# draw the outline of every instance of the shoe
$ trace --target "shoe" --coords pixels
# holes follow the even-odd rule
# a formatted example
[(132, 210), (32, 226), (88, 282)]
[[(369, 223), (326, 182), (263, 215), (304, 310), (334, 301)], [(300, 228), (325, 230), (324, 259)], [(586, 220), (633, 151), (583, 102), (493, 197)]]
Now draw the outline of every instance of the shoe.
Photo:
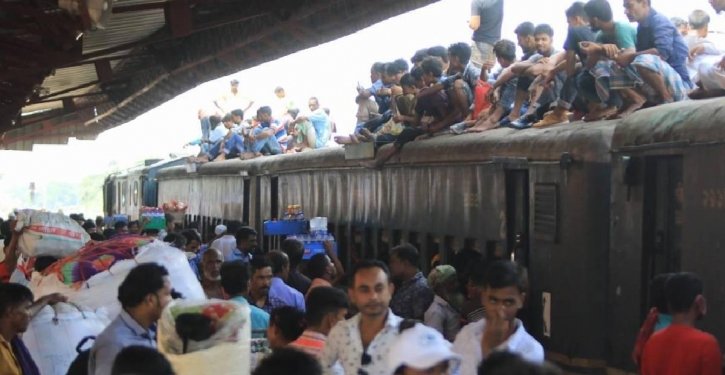
[(512, 128), (520, 130), (526, 129), (530, 128), (535, 120), (535, 116), (532, 115), (528, 116), (522, 117), (510, 123), (509, 127)]
[(465, 123), (458, 123), (451, 126), (450, 129), (453, 134), (459, 135), (464, 133), (467, 128)]
[(566, 111), (562, 112), (551, 111), (545, 114), (542, 120), (535, 123), (532, 127), (539, 128), (551, 126), (556, 124), (560, 124), (569, 123), (569, 117), (571, 113)]
[(501, 127), (508, 127), (511, 125), (511, 121), (509, 117), (507, 116), (504, 117), (504, 118), (499, 121), (498, 126)]

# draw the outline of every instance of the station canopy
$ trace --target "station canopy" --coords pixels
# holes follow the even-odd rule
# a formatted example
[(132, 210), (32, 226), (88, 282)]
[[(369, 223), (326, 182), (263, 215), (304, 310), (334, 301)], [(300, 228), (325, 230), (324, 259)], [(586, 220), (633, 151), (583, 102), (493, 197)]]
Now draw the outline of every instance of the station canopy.
[(0, 0), (0, 149), (32, 150), (33, 144), (66, 144), (69, 137), (92, 139), (105, 130), (123, 124), (198, 85), (347, 35), (386, 19), (429, 4), (434, 0), (118, 0)]

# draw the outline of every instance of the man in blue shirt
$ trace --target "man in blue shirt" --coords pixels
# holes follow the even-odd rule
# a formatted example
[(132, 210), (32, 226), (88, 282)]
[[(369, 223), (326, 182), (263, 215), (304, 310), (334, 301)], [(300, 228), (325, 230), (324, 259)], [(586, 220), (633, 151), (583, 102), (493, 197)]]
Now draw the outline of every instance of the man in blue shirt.
[(290, 270), (290, 262), (286, 253), (277, 250), (269, 252), (269, 258), (272, 268), (273, 277), (272, 278), (268, 296), (268, 304), (272, 309), (284, 306), (290, 306), (295, 308), (300, 311), (305, 312), (305, 302), (304, 297), (300, 292), (286, 284), (285, 280), (288, 278)]
[(630, 21), (638, 23), (636, 47), (637, 55), (646, 54), (655, 54), (670, 65), (679, 75), (687, 87), (693, 87), (686, 66), (689, 51), (684, 40), (676, 28), (668, 18), (651, 8), (650, 0), (624, 0), (625, 13)]
[(236, 244), (236, 248), (232, 249), (224, 249), (223, 254), (223, 259), (226, 261), (237, 260), (241, 260), (248, 263), (253, 257), (253, 253), (257, 248), (257, 231), (250, 227), (246, 226), (239, 229), (235, 234)]
[(97, 338), (91, 350), (89, 360), (89, 375), (110, 375), (113, 363), (116, 356), (123, 348), (131, 346), (142, 346), (152, 348), (156, 348), (155, 334), (152, 328), (160, 318), (164, 308), (171, 300), (171, 286), (166, 268), (155, 263), (144, 263), (131, 270), (118, 289), (118, 299), (122, 306), (121, 313)]
[(222, 263), (221, 272), (221, 282), (225, 299), (227, 299), (250, 307), (250, 311), (252, 335), (255, 338), (264, 337), (266, 331), (269, 325), (269, 314), (263, 310), (254, 305), (249, 304), (246, 298), (249, 290), (250, 272), (248, 264), (240, 260)]

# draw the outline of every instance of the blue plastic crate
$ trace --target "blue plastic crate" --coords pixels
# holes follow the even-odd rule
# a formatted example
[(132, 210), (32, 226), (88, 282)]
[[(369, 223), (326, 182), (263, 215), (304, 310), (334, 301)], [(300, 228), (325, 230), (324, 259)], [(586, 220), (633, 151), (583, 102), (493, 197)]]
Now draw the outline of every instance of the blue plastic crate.
[[(304, 249), (303, 260), (309, 260), (313, 256), (320, 253), (325, 253), (325, 249), (324, 246), (323, 241), (304, 241)], [(337, 243), (333, 240), (333, 251), (338, 255)]]
[(308, 220), (292, 220), (286, 221), (265, 221), (263, 225), (264, 229), (264, 235), (273, 236), (289, 235), (304, 234), (308, 232), (309, 222)]

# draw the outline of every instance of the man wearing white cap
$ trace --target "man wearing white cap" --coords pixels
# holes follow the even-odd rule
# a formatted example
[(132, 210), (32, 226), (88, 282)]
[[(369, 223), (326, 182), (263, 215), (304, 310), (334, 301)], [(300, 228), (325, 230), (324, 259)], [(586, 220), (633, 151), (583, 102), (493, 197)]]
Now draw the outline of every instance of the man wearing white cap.
[(220, 224), (216, 226), (214, 230), (215, 235), (215, 239), (221, 238), (225, 233), (226, 235), (227, 227), (225, 226), (226, 225)]
[[(237, 247), (237, 243), (234, 234), (238, 227), (235, 223), (231, 222), (227, 226), (220, 224), (215, 227), (215, 234), (218, 238), (211, 243), (210, 247), (220, 250), (223, 254), (227, 254), (233, 251)], [(220, 231), (223, 235), (219, 237), (220, 233)]]
[(440, 332), (434, 329), (407, 319), (400, 324), (400, 335), (393, 341), (388, 358), (388, 374), (393, 375), (443, 375), (456, 371), (462, 359), (452, 351), (450, 343), (444, 339)]

